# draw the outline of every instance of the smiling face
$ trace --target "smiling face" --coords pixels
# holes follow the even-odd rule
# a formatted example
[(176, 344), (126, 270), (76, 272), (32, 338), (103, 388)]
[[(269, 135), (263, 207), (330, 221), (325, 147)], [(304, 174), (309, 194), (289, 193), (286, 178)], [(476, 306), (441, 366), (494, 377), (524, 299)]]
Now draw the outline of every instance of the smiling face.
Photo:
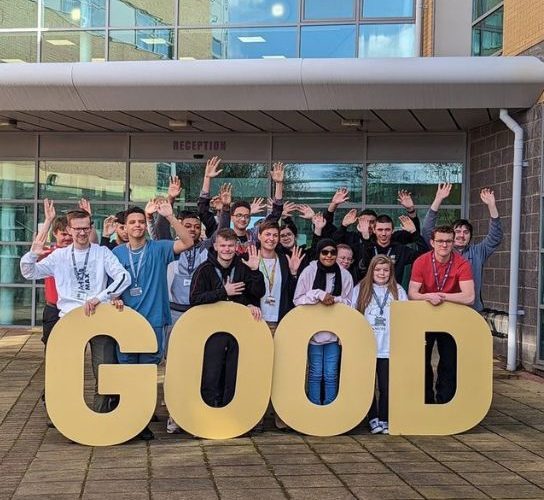
[(296, 240), (296, 238), (292, 230), (286, 227), (281, 230), (280, 235), (280, 241), (282, 246), (287, 249), (291, 249), (295, 244)]
[(226, 239), (218, 235), (214, 243), (214, 248), (217, 252), (218, 260), (223, 263), (230, 263), (234, 257), (236, 252), (236, 240)]
[(60, 248), (65, 247), (71, 244), (73, 240), (68, 228), (67, 228), (63, 230), (60, 229), (54, 232), (53, 235), (55, 239), (56, 245), (56, 246)]
[(186, 218), (181, 221), (182, 225), (187, 231), (195, 243), (200, 240), (201, 232), (202, 228), (200, 220), (195, 218)]
[(391, 274), (391, 268), (390, 264), (386, 263), (382, 263), (376, 265), (373, 272), (373, 282), (379, 285), (383, 285), (387, 284), (390, 278)]
[(68, 231), (73, 241), (76, 248), (85, 248), (89, 245), (90, 237), (90, 233), (92, 228), (91, 221), (90, 217), (84, 217), (82, 218), (72, 218), (69, 222)]
[(233, 224), (235, 229), (241, 231), (245, 231), (249, 225), (250, 219), (250, 211), (247, 207), (238, 206), (235, 210), (231, 217)]
[(118, 223), (116, 226), (115, 231), (118, 238), (121, 242), (125, 242), (125, 244), (128, 240), (128, 235), (126, 227), (126, 226), (127, 225)]
[(434, 254), (437, 260), (444, 262), (448, 260), (453, 250), (454, 236), (453, 234), (449, 233), (436, 232), (433, 239), (431, 239), (431, 245), (434, 250)]
[(326, 246), (320, 251), (319, 258), (319, 262), (323, 265), (327, 267), (331, 267), (336, 263), (337, 257), (337, 249), (332, 246)]
[(353, 261), (353, 252), (351, 249), (343, 248), (338, 248), (337, 257), (338, 264), (344, 268), (344, 269), (348, 269), (352, 263)]
[(377, 241), (379, 245), (384, 247), (389, 245), (391, 241), (392, 231), (393, 233), (393, 225), (389, 222), (376, 222), (374, 229), (374, 232), (376, 236)]
[(465, 247), (469, 244), (471, 237), (470, 229), (466, 226), (462, 225), (454, 228), (455, 235), (454, 242), (454, 246), (461, 249)]
[(261, 232), (258, 236), (258, 238), (261, 244), (261, 248), (266, 251), (274, 251), (278, 243), (279, 239), (279, 233), (278, 229), (274, 228), (269, 228)]
[(145, 215), (140, 213), (134, 212), (136, 213), (130, 213), (126, 218), (126, 222), (125, 224), (128, 236), (135, 239), (140, 239), (145, 237), (146, 228), (146, 224)]

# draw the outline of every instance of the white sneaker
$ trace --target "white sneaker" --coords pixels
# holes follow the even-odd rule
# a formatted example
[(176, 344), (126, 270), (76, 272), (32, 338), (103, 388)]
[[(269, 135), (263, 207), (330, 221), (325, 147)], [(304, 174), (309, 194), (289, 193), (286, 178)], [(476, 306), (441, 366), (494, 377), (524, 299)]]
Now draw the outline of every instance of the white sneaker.
[(382, 434), (389, 434), (388, 422), (386, 421), (380, 421), (379, 424), (382, 428)]
[(383, 431), (382, 422), (379, 422), (378, 418), (375, 418), (369, 421), (370, 434), (375, 434), (382, 433)]
[(170, 434), (179, 434), (183, 431), (169, 415), (167, 422), (166, 431)]

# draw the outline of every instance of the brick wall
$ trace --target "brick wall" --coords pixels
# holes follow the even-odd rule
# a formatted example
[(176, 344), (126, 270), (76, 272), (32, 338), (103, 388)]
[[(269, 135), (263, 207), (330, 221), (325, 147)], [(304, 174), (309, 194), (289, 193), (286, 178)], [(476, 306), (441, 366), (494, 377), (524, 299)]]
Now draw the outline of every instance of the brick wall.
[(505, 0), (504, 6), (503, 47), (503, 55), (517, 55), (544, 40), (544, 1), (540, 0)]
[[(508, 311), (511, 208), (512, 188), (513, 134), (502, 122), (496, 121), (469, 131), (470, 157), (470, 219), (474, 226), (474, 239), (481, 239), (487, 233), (489, 216), (486, 206), (481, 203), (478, 190), (488, 185), (494, 188), (499, 212), (502, 219), (505, 236), (500, 249), (488, 260), (484, 273), (483, 297), (485, 306), (499, 310)], [(524, 159), (528, 161), (528, 166), (523, 168), (522, 195), (522, 210), (520, 244), (519, 303), (525, 314), (519, 320), (519, 355), (525, 369), (532, 370), (537, 354), (538, 283), (540, 208), (540, 190), (543, 134), (542, 134), (543, 104), (537, 104), (530, 110), (511, 114), (524, 130)], [(506, 340), (495, 339), (495, 353), (506, 356)]]

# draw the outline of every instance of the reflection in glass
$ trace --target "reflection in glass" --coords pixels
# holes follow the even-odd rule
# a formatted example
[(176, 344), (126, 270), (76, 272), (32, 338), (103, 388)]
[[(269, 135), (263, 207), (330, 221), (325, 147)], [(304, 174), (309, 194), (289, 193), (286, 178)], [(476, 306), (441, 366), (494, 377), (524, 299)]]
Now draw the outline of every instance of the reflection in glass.
[(35, 318), (35, 325), (40, 326), (43, 324), (43, 310), (45, 306), (45, 296), (43, 287), (36, 287), (35, 292), (36, 308), (35, 313), (36, 311)]
[(483, 15), (490, 10), (501, 3), (503, 3), (503, 0), (473, 0), (473, 21)]
[(32, 240), (34, 225), (34, 208), (32, 203), (22, 204), (2, 203), (0, 206), (0, 241), (11, 242), (31, 242)]
[(33, 28), (37, 27), (37, 0), (6, 0), (1, 2), (0, 3), (0, 29), (15, 28)]
[(83, 197), (93, 201), (124, 200), (126, 163), (122, 162), (93, 162), (85, 161), (81, 162), (61, 161), (42, 161), (39, 165), (39, 198), (66, 199), (73, 199), (78, 200)]
[(136, 30), (110, 31), (109, 54), (109, 60), (116, 61), (141, 60), (150, 60), (171, 59), (173, 56), (173, 38), (174, 34), (173, 30), (163, 29), (154, 29), (150, 30)]
[(234, 24), (280, 24), (297, 22), (299, 10), (298, 0), (180, 0), (180, 25)]
[(35, 165), (34, 161), (0, 161), (0, 199), (6, 200), (13, 199), (34, 199), (35, 171)]
[(332, 196), (338, 187), (343, 186), (347, 187), (350, 192), (350, 203), (361, 203), (362, 183), (362, 167), (357, 164), (290, 164), (286, 171), (284, 194), (285, 199), (302, 203), (314, 204), (319, 203), (328, 204)]
[(67, 27), (81, 28), (104, 27), (106, 23), (105, 12), (105, 0), (43, 0), (44, 23), (44, 27), (49, 28), (69, 28)]
[(302, 27), (301, 32), (301, 52), (300, 57), (309, 58), (351, 58), (355, 57), (356, 47), (356, 29), (355, 25), (348, 25), (342, 26), (329, 25), (325, 26), (310, 26)]
[(110, 11), (109, 15), (110, 21), (110, 26), (122, 27), (143, 26), (170, 25), (174, 25), (174, 0), (139, 0), (135, 1), (121, 0), (110, 0)]
[(42, 40), (41, 62), (101, 62), (105, 61), (105, 35), (103, 31), (71, 31), (67, 32), (44, 32)]
[(0, 284), (7, 284), (28, 283), (28, 281), (21, 275), (19, 263), (21, 257), (30, 250), (30, 246), (8, 245), (0, 245)]
[(312, 19), (316, 20), (327, 19), (353, 19), (355, 14), (354, 0), (339, 0), (335, 1), (327, 0), (305, 0), (304, 7), (304, 19)]
[(247, 28), (192, 30), (180, 30), (178, 55), (180, 59), (248, 59), (273, 58), (280, 59), (297, 57), (297, 28)]
[(28, 287), (21, 288), (13, 287), (0, 287), (0, 325), (25, 325), (30, 326), (32, 313), (32, 301), (33, 287)]
[(413, 194), (417, 205), (430, 205), (435, 198), (437, 184), (447, 182), (453, 184), (450, 196), (445, 200), (444, 205), (461, 205), (461, 200), (463, 173), (463, 165), (459, 163), (425, 163), (417, 164), (405, 163), (393, 164), (377, 163), (368, 165), (367, 172), (367, 204), (396, 205), (398, 189), (406, 189)]
[(492, 14), (488, 16), (473, 27), (472, 34), (472, 55), (477, 56), (487, 56), (492, 55), (501, 50), (502, 50), (503, 38), (503, 8), (500, 8)]
[(360, 26), (359, 47), (359, 57), (410, 57), (414, 56), (415, 33), (415, 24), (369, 24)]
[(397, 17), (414, 17), (414, 0), (363, 0), (362, 8), (363, 17), (368, 18)]
[(20, 33), (0, 33), (0, 63), (32, 63), (37, 62), (37, 34), (29, 32), (22, 32)]

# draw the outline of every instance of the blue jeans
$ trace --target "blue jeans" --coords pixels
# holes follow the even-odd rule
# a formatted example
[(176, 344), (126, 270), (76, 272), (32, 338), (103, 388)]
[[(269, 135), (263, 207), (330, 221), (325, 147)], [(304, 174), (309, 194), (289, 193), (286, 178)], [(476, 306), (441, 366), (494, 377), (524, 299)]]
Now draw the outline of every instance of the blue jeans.
[[(308, 386), (308, 397), (311, 402), (317, 405), (325, 405), (330, 403), (337, 397), (338, 383), (338, 376), (340, 352), (340, 347), (338, 342), (318, 345), (309, 344), (308, 353), (309, 363)], [(322, 382), (324, 382), (324, 398), (322, 402), (321, 398), (321, 390)]]
[(118, 343), (116, 347), (118, 362), (121, 364), (159, 364), (163, 358), (165, 337), (164, 333), (165, 331), (165, 327), (153, 327), (153, 329), (157, 338), (158, 350), (156, 353), (124, 353), (119, 350), (119, 346)]

